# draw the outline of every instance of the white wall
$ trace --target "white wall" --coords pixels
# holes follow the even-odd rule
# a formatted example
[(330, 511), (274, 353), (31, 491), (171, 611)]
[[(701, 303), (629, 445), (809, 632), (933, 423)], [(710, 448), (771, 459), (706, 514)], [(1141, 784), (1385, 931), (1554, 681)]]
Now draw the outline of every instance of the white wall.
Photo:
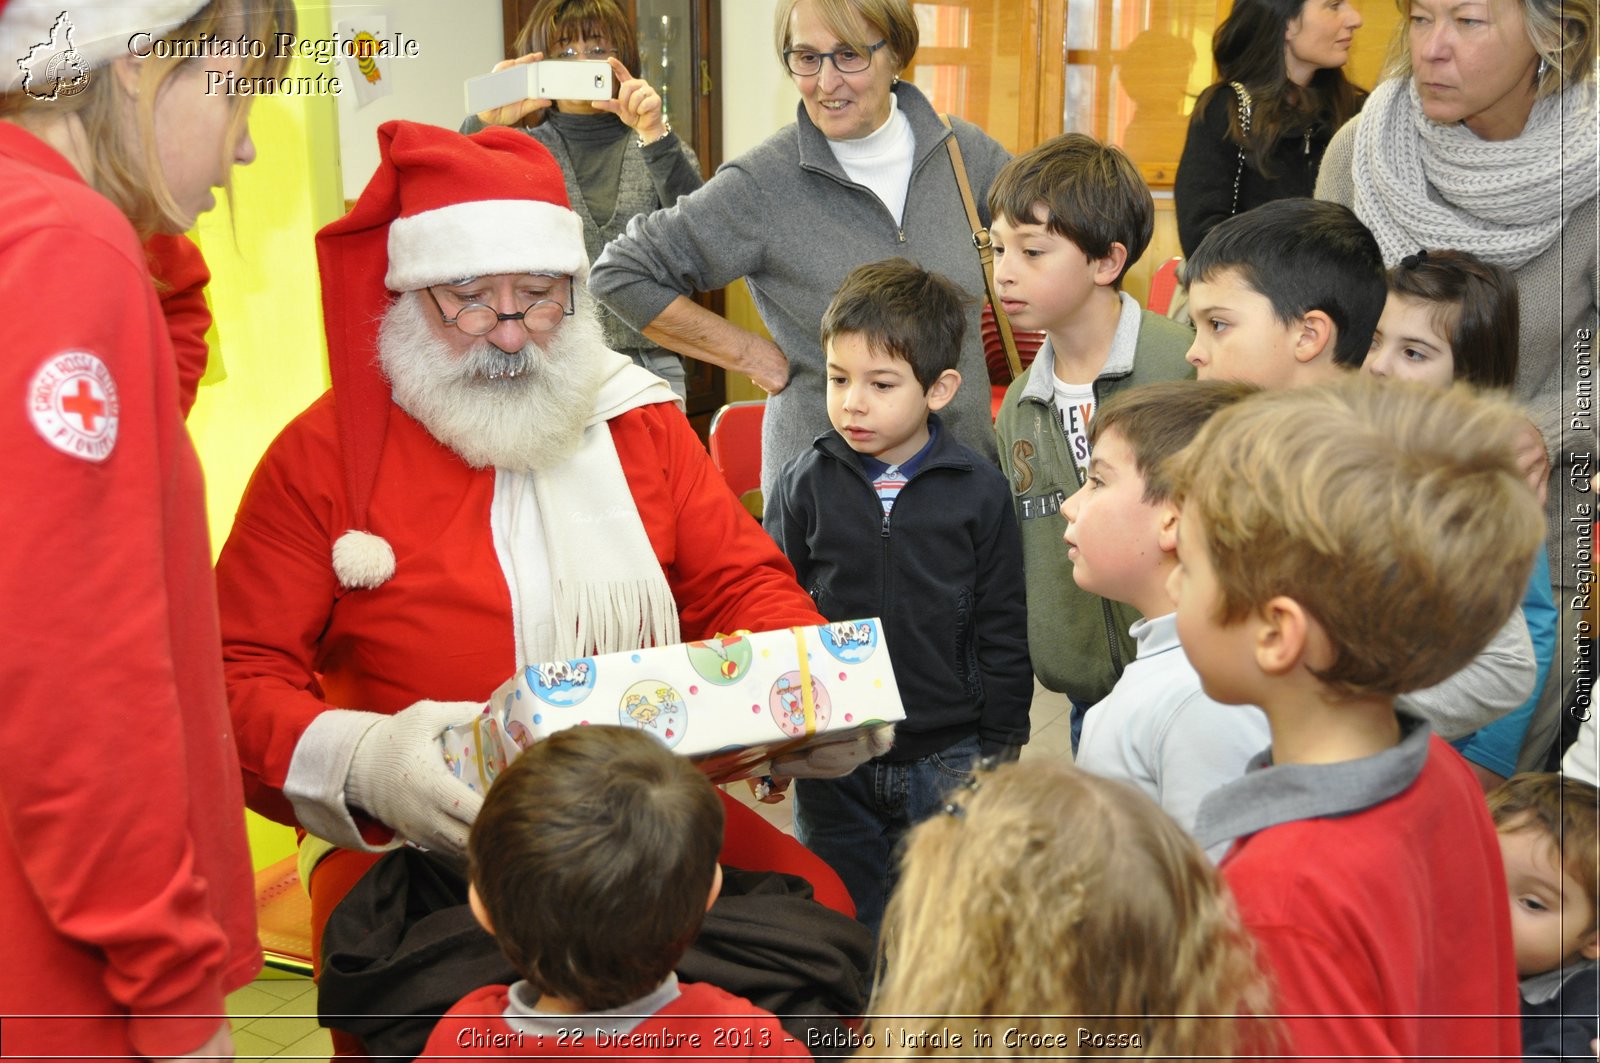
[(774, 52), (773, 29), (777, 0), (721, 0), (722, 62), (723, 160), (736, 158), (784, 126), (794, 122), (799, 95)]
[[(376, 128), (387, 120), (404, 119), (457, 128), (465, 117), (462, 85), (466, 78), (488, 72), (503, 55), (503, 26), (500, 0), (389, 0), (383, 3), (328, 3), (331, 24), (380, 12), (387, 14), (389, 33), (402, 32), (419, 42), (417, 58), (392, 60), (393, 93), (357, 110), (354, 92), (346, 85), (337, 100), (344, 198), (356, 199), (378, 165)], [(348, 79), (343, 61), (335, 69), (343, 81)]]

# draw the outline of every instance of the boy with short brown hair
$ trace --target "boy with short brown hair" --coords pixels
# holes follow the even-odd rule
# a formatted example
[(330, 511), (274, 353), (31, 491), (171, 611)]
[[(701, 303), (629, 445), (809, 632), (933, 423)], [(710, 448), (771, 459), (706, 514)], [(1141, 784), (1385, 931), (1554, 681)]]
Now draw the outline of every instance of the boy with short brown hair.
[(1221, 702), (1258, 705), (1267, 715), (1273, 744), (1244, 778), (1216, 790), (1201, 803), (1195, 831), (1204, 845), (1235, 839), (1221, 867), (1275, 982), (1290, 1052), (1299, 1056), (1517, 1058), (1519, 1041), (1510, 921), (1498, 844), (1475, 780), (1463, 761), (1420, 720), (1396, 715), (1395, 696), (1447, 677), (1473, 656), (1519, 602), (1544, 528), (1540, 509), (1510, 455), (1523, 417), (1511, 405), (1456, 389), (1447, 392), (1350, 376), (1330, 385), (1257, 394), (1218, 414), (1173, 464), (1171, 474), (1181, 510), (1174, 589), (1179, 635), (1207, 693)]
[(1226, 381), (1173, 381), (1146, 385), (1120, 393), (1100, 408), (1088, 431), (1093, 448), (1086, 484), (1061, 507), (1073, 577), (1081, 589), (1127, 605), (1144, 616), (1129, 629), (1138, 651), (1113, 688), (1086, 719), (1074, 763), (1085, 771), (1134, 784), (1155, 799), (1184, 829), (1192, 832), (1197, 809), (1204, 795), (1243, 774), (1246, 764), (1269, 742), (1265, 718), (1253, 708), (1221, 704), (1207, 697), (1178, 640), (1169, 577), (1174, 567), (1178, 513), (1164, 469), (1167, 459), (1187, 445), (1215, 413), (1255, 392), (1254, 386)]
[(1001, 306), (1015, 328), (1045, 331), (1047, 340), (1032, 364), (1009, 387), (996, 418), (1001, 464), (1010, 479), (1012, 503), (1020, 525), (1029, 599), (1029, 640), (1034, 672), (1047, 688), (1065, 693), (1072, 704), (1072, 738), (1075, 749), (1085, 712), (1109, 692), (1135, 651), (1127, 629), (1139, 617), (1132, 609), (1086, 591), (1074, 582), (1055, 518), (1063, 503), (1084, 485), (1091, 456), (1087, 430), (1098, 405), (1120, 391), (1148, 382), (1193, 378), (1184, 358), (1193, 336), (1187, 328), (1144, 309), (1121, 288), (1122, 278), (1147, 249), (1153, 230), (1154, 206), (1150, 190), (1125, 152), (1083, 134), (1066, 134), (1046, 141), (1008, 163), (991, 186), (989, 198), (997, 290)]
[(512, 986), (490, 985), (465, 996), (441, 1020), (429, 1040), (423, 1056), (551, 1058), (586, 1055), (711, 1058), (811, 1057), (769, 1013), (710, 984), (680, 984), (673, 972), (720, 889), (723, 806), (710, 782), (688, 761), (639, 729), (594, 725), (560, 731), (526, 749), (493, 783), (469, 835), (469, 904), (524, 979)]

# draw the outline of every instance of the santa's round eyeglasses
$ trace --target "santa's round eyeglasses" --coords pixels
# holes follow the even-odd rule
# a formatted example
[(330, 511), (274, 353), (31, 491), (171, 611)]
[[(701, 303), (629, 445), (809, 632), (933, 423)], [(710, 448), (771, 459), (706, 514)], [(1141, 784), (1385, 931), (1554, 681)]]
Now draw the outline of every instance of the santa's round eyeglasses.
[(504, 314), (483, 303), (471, 302), (462, 305), (453, 317), (447, 315), (437, 295), (430, 286), (427, 290), (434, 302), (442, 323), (453, 326), (468, 335), (483, 336), (494, 330), (501, 321), (520, 321), (527, 332), (537, 334), (551, 331), (565, 318), (575, 315), (575, 294), (569, 280), (557, 287), (564, 287), (565, 299), (549, 297), (558, 294), (558, 288), (552, 288), (542, 297), (532, 300), (516, 314)]

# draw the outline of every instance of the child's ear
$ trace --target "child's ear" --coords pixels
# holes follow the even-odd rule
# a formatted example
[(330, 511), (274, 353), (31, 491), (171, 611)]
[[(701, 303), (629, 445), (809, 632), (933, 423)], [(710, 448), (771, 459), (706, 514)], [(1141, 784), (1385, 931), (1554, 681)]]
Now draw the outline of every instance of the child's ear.
[(1177, 547), (1179, 515), (1179, 508), (1169, 499), (1158, 504), (1157, 509), (1158, 530), (1157, 535), (1158, 546), (1164, 553), (1175, 554)]
[(1128, 258), (1127, 247), (1119, 242), (1113, 242), (1105, 256), (1091, 260), (1095, 264), (1094, 282), (1100, 286), (1111, 286), (1122, 273)]
[(962, 380), (961, 374), (956, 369), (947, 369), (941, 373), (926, 391), (927, 404), (929, 409), (936, 412), (942, 409), (952, 401), (961, 386)]
[(468, 902), (470, 910), (481, 927), (490, 934), (494, 934), (494, 927), (475, 885), (469, 884)]
[(1579, 950), (1586, 960), (1592, 961), (1600, 960), (1600, 928), (1597, 928)]
[(715, 868), (713, 879), (706, 905), (707, 912), (709, 911), (720, 894), (723, 883), (723, 872), (719, 862)]
[(1295, 338), (1294, 354), (1297, 361), (1303, 364), (1311, 362), (1326, 351), (1331, 361), (1337, 336), (1337, 327), (1327, 313), (1320, 309), (1312, 309), (1299, 320), (1299, 330)]
[(1305, 656), (1311, 634), (1309, 629), (1313, 622), (1299, 603), (1290, 597), (1280, 595), (1267, 602), (1257, 615), (1257, 628), (1255, 652), (1257, 666), (1265, 674), (1277, 677), (1287, 675)]

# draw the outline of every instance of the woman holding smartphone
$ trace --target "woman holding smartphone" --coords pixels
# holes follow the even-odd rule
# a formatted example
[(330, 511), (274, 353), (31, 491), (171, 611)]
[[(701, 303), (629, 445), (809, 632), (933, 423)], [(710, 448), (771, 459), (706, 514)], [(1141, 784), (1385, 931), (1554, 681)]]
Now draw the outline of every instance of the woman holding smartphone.
[[(700, 187), (704, 181), (694, 152), (670, 129), (657, 90), (630, 72), (640, 64), (634, 28), (615, 0), (541, 0), (534, 8), (515, 42), (520, 57), (497, 64), (495, 70), (542, 60), (608, 61), (617, 82), (616, 98), (598, 101), (529, 99), (468, 118), (461, 130), (470, 134), (488, 125), (519, 126), (549, 149), (561, 165), (571, 206), (583, 222), (586, 249), (592, 264), (606, 244), (624, 232), (633, 217), (673, 205), (679, 197)], [(666, 380), (681, 397), (686, 393), (684, 366), (678, 356), (657, 346), (601, 306), (602, 323), (608, 345)]]

